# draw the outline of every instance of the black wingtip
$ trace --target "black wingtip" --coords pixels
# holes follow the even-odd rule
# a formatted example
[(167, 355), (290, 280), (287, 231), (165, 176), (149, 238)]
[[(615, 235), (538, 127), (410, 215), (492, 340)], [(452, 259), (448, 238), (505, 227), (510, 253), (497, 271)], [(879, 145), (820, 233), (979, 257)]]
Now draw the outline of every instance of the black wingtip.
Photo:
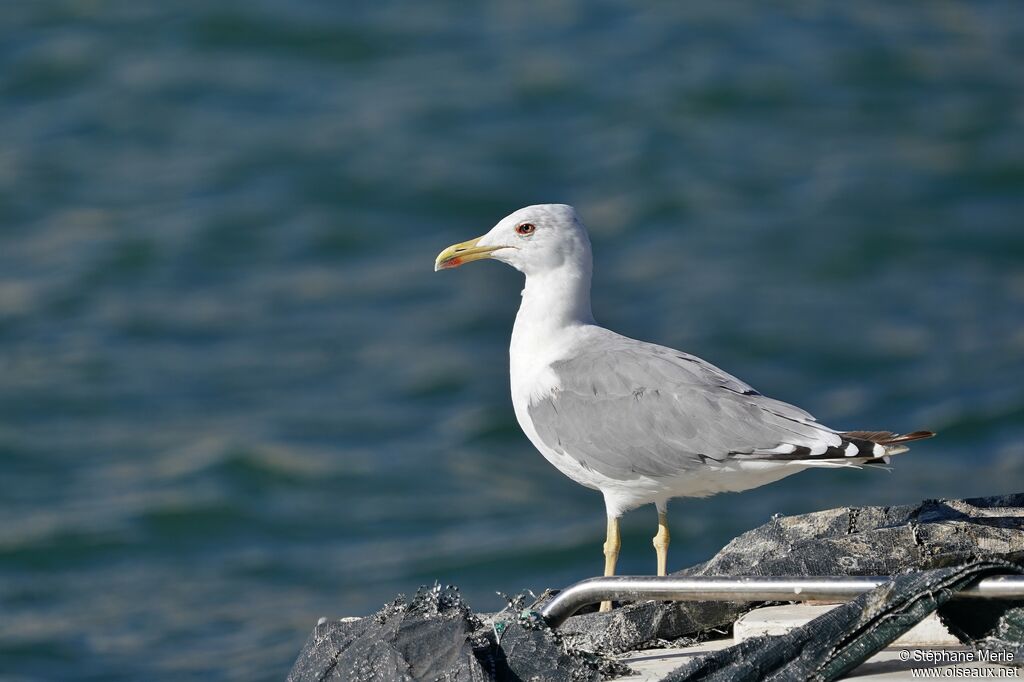
[(882, 431), (852, 431), (840, 433), (847, 438), (864, 440), (882, 445), (891, 445), (926, 439), (936, 436), (935, 432), (924, 430), (921, 430), (906, 434), (897, 434), (892, 432)]
[(884, 443), (885, 445), (902, 443), (926, 439), (936, 436), (936, 433), (928, 430), (921, 430), (906, 434), (899, 435)]

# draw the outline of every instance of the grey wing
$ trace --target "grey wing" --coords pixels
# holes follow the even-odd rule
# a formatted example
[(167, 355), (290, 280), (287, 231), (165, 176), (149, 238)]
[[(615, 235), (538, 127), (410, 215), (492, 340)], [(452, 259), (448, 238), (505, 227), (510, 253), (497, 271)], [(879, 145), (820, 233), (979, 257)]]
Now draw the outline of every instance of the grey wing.
[(840, 435), (816, 422), (810, 414), (794, 406), (761, 395), (746, 384), (693, 355), (623, 338), (585, 351), (551, 366), (559, 380), (559, 388), (529, 405), (529, 414), (540, 439), (549, 447), (572, 457), (584, 466), (616, 480), (629, 480), (640, 476), (665, 477), (696, 468), (712, 460), (722, 461), (737, 456), (792, 452), (792, 448), (819, 451), (841, 445)]

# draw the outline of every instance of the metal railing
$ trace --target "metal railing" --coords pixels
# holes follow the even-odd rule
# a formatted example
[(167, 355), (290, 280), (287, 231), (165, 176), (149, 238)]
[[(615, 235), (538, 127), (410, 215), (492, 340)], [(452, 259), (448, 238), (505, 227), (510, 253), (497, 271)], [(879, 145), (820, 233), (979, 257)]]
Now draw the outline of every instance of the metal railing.
[[(645, 600), (674, 601), (839, 601), (852, 599), (893, 579), (887, 576), (849, 577), (698, 577), (613, 576), (592, 578), (577, 583), (563, 590), (540, 610), (550, 627), (556, 628), (583, 607), (604, 601), (640, 601)], [(954, 598), (983, 598), (1024, 599), (1024, 576), (1009, 575), (986, 578), (954, 594)]]

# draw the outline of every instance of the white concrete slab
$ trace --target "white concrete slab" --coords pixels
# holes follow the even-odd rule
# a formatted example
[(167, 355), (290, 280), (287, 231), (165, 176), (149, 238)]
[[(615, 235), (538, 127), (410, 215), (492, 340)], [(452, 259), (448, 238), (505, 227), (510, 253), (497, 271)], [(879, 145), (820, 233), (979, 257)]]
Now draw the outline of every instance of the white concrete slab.
[(655, 682), (693, 658), (713, 651), (731, 646), (734, 642), (730, 639), (721, 639), (705, 642), (696, 646), (688, 647), (644, 650), (632, 652), (623, 657), (622, 661), (636, 671), (639, 675), (622, 678), (623, 682)]
[[(779, 635), (806, 623), (836, 607), (838, 605), (821, 605), (794, 604), (759, 608), (744, 615), (734, 624), (734, 640), (738, 642), (753, 637), (764, 635)], [(918, 647), (959, 647), (960, 643), (941, 622), (935, 614), (931, 614), (917, 625), (895, 641), (891, 646)]]

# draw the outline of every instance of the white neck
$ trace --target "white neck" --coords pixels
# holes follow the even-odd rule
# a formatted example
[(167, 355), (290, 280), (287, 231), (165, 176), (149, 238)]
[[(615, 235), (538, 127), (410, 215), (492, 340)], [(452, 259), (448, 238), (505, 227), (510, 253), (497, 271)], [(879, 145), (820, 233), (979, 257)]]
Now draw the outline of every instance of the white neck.
[(590, 299), (591, 273), (589, 267), (567, 263), (558, 268), (528, 275), (512, 335), (511, 350), (514, 362), (520, 353), (532, 355), (536, 361), (558, 350), (560, 338), (565, 331), (594, 323)]

